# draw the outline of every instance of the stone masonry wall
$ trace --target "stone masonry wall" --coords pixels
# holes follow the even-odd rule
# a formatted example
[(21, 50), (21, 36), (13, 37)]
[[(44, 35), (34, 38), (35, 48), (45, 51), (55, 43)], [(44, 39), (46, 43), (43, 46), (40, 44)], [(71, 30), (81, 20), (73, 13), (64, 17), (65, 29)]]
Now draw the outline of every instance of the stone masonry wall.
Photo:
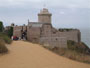
[(67, 39), (64, 37), (41, 37), (40, 39), (40, 43), (44, 45), (45, 46), (49, 46), (53, 48), (54, 47), (67, 48)]
[(36, 27), (29, 27), (28, 25), (27, 30), (27, 38), (29, 41), (38, 43), (40, 38), (40, 28), (38, 27), (34, 28)]
[(73, 30), (71, 31), (63, 32), (58, 32), (60, 31), (56, 32), (53, 33), (52, 31), (52, 37), (58, 37), (56, 36), (61, 37), (66, 37), (68, 39), (66, 40), (71, 40), (76, 42), (80, 42), (81, 41), (80, 38), (81, 36), (79, 31), (77, 30)]
[(62, 47), (66, 48), (67, 46), (67, 41), (70, 40), (77, 42), (80, 42), (81, 41), (80, 38), (81, 37), (80, 32), (79, 30), (74, 30), (61, 32), (52, 27), (50, 26), (52, 25), (44, 25), (42, 29), (43, 29), (42, 34), (40, 40), (41, 45), (42, 44), (46, 44), (47, 46), (47, 44), (53, 47), (55, 46), (58, 47)]
[(41, 37), (51, 37), (51, 32), (52, 34), (51, 29), (52, 31), (52, 26), (50, 25), (43, 25), (41, 35)]
[(27, 26), (23, 26), (23, 31), (26, 31), (27, 30)]
[(13, 36), (21, 37), (21, 34), (22, 26), (15, 26), (13, 30)]
[(27, 30), (27, 40), (31, 41), (29, 42), (34, 42), (43, 44), (47, 45), (47, 44), (51, 46), (52, 47), (61, 47), (66, 48), (67, 46), (67, 40), (71, 40), (76, 42), (80, 42), (81, 41), (80, 36), (81, 38), (81, 34), (79, 30), (74, 30), (61, 32), (56, 29), (52, 27), (53, 26), (49, 24), (45, 24), (41, 27), (37, 27), (25, 26), (15, 26), (14, 29), (13, 35), (19, 37), (21, 37), (22, 33), (21, 31), (23, 30), (23, 31)]
[(40, 15), (39, 13), (38, 18), (39, 23), (40, 22), (47, 23), (51, 23), (51, 15)]

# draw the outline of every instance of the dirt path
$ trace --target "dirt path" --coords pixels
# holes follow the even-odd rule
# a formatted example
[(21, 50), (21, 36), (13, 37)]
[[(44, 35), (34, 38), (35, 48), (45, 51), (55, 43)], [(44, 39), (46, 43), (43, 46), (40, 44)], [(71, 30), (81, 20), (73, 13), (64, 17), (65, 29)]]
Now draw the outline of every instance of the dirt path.
[(26, 42), (20, 41), (16, 41), (16, 42), (14, 41), (11, 46), (8, 46), (8, 47), (10, 51), (10, 53), (2, 56), (0, 56), (0, 68), (90, 68), (90, 65), (82, 63), (81, 63), (74, 61), (68, 59), (57, 55), (56, 54), (49, 51), (38, 45)]

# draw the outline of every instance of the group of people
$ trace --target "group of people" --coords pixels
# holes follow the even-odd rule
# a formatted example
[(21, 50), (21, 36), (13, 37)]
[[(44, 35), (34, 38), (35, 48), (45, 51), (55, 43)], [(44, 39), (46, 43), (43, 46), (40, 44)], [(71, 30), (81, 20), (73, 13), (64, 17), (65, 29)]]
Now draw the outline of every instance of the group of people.
[(12, 35), (12, 40), (26, 40), (27, 38), (26, 30), (24, 33), (23, 31), (21, 37), (13, 36)]

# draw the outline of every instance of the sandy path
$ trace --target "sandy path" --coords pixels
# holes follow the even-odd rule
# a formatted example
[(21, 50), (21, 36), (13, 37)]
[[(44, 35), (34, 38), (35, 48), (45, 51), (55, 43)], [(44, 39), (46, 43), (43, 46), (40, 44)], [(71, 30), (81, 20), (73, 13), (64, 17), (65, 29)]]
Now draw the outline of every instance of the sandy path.
[(0, 56), (0, 68), (90, 68), (90, 65), (88, 64), (81, 63), (74, 61), (68, 59), (57, 55), (56, 54), (49, 51), (38, 45), (26, 42), (20, 41), (14, 42), (16, 41), (14, 41), (11, 46), (8, 47), (10, 51), (10, 53), (2, 56)]

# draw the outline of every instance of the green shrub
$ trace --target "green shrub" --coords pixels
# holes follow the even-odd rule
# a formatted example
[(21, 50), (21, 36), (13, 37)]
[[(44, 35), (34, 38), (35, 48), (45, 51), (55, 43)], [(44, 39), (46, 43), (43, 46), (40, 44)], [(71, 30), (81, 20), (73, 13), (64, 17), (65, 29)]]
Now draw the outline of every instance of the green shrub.
[(67, 42), (68, 49), (76, 50), (74, 49), (76, 49), (76, 45), (74, 44), (77, 44), (73, 41), (69, 40)]
[(70, 29), (66, 28), (62, 28), (64, 29), (60, 29), (58, 30), (62, 32), (67, 31), (67, 32), (73, 30), (74, 30), (76, 29), (68, 28)]
[(3, 32), (3, 23), (4, 22), (0, 21), (0, 32)]
[(1, 38), (0, 41), (0, 53), (4, 53), (8, 52), (8, 50), (6, 46), (5, 47), (5, 43)]
[(13, 34), (13, 27), (10, 27), (9, 31), (8, 29), (8, 35), (10, 38)]
[(6, 42), (4, 43), (10, 44), (12, 41), (8, 36), (3, 33), (0, 33), (0, 38), (4, 40)]

